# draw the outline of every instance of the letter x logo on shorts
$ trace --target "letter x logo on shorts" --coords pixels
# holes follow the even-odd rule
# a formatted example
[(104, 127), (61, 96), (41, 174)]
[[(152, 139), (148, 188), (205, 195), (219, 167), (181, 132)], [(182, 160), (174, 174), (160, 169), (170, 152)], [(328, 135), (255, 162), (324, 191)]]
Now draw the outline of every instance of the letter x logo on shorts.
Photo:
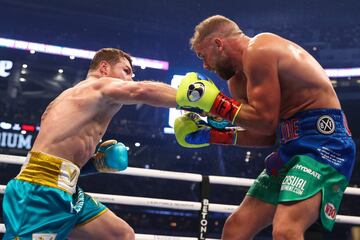
[(322, 115), (317, 121), (317, 128), (320, 133), (325, 134), (332, 134), (335, 130), (335, 123), (332, 117), (331, 117), (327, 115)]

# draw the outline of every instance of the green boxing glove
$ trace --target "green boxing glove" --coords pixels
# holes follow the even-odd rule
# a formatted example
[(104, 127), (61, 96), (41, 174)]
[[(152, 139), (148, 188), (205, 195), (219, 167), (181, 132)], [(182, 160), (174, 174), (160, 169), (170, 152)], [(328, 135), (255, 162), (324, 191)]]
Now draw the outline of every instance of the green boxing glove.
[(177, 141), (181, 146), (189, 148), (199, 148), (208, 146), (211, 144), (227, 144), (232, 145), (236, 144), (237, 136), (237, 132), (234, 130), (221, 130), (213, 128), (208, 126), (206, 122), (202, 120), (198, 114), (189, 112), (179, 117), (175, 120), (174, 127), (175, 136)]
[(184, 78), (182, 79), (177, 92), (176, 99), (177, 104), (182, 108), (198, 108), (229, 121), (234, 124), (235, 119), (241, 108), (241, 103), (239, 103), (233, 99), (226, 96), (222, 93), (219, 90), (213, 82), (202, 75), (194, 72), (191, 72), (186, 74)]

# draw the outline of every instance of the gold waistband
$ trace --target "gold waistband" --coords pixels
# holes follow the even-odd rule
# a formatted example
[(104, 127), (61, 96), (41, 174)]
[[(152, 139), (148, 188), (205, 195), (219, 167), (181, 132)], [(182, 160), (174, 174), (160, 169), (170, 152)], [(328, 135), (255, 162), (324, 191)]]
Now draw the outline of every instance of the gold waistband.
[(26, 160), (22, 167), (21, 171), (16, 178), (25, 181), (42, 185), (58, 188), (71, 194), (75, 193), (77, 181), (80, 174), (80, 168), (70, 161), (54, 156), (41, 152), (29, 152), (27, 156)]

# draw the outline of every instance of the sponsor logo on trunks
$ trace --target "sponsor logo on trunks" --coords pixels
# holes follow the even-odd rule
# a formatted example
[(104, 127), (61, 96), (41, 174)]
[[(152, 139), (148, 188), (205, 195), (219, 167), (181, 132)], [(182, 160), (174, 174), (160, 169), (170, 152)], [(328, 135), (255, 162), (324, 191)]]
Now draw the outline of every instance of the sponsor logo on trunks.
[(282, 191), (290, 191), (297, 194), (298, 195), (302, 195), (304, 191), (304, 188), (307, 182), (307, 181), (303, 179), (296, 176), (289, 175), (285, 177), (282, 183), (281, 190)]
[(337, 184), (336, 184), (332, 186), (333, 191), (337, 193), (338, 192), (340, 191), (340, 186)]
[(84, 203), (84, 193), (79, 187), (78, 189), (77, 196), (77, 200), (75, 204), (75, 206), (71, 201), (70, 204), (70, 213), (74, 213), (74, 209), (76, 213), (79, 213), (83, 207)]
[(320, 133), (328, 135), (328, 134), (332, 134), (335, 130), (335, 123), (333, 119), (333, 118), (328, 115), (322, 115), (317, 121), (317, 128)]
[(318, 153), (320, 154), (321, 158), (325, 160), (330, 164), (333, 166), (338, 167), (343, 167), (343, 166), (346, 162), (343, 152), (341, 151), (342, 149), (339, 150), (342, 152), (337, 152), (324, 146), (320, 147), (322, 148), (317, 148)]
[(97, 207), (99, 207), (99, 201), (95, 200), (97, 199), (91, 198)]
[(280, 140), (283, 144), (291, 140), (297, 139), (299, 136), (298, 130), (299, 130), (298, 124), (299, 120), (295, 118), (294, 119), (283, 121), (280, 126), (281, 134), (281, 140)]
[(264, 176), (268, 176), (267, 175), (266, 171), (265, 171), (261, 173), (259, 177), (260, 179), (256, 179), (254, 183), (255, 184), (260, 187), (265, 189), (269, 189), (270, 185), (270, 182), (266, 182), (262, 180), (260, 180), (264, 178)]
[(32, 236), (32, 240), (55, 240), (57, 235), (58, 234), (52, 233), (33, 233)]
[(334, 220), (336, 216), (337, 212), (337, 210), (333, 204), (331, 203), (326, 203), (324, 207), (324, 211), (325, 215), (328, 219)]
[(76, 181), (74, 181), (75, 179), (78, 175), (78, 170), (75, 168), (69, 165), (68, 164), (65, 168), (68, 175), (70, 179), (69, 179), (72, 186), (76, 184)]
[(78, 177), (80, 173), (79, 169), (72, 163), (64, 161), (63, 161), (60, 167), (60, 174), (58, 180), (58, 186), (59, 186), (63, 188), (67, 191), (71, 193), (74, 193), (75, 191), (75, 187), (77, 183)]
[(320, 180), (321, 176), (321, 174), (311, 169), (300, 164), (295, 165), (293, 168), (296, 169), (298, 169), (313, 176), (314, 177)]

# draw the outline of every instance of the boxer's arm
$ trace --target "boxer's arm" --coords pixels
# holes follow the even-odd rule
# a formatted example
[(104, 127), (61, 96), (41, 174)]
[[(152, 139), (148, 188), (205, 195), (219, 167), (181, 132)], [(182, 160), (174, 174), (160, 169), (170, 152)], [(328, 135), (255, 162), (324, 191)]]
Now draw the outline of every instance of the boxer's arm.
[(247, 84), (247, 103), (243, 103), (240, 111), (236, 117), (234, 123), (256, 134), (270, 136), (274, 135), (279, 120), (280, 104), (280, 86), (278, 76), (277, 55), (272, 53), (273, 50), (264, 49), (254, 46), (255, 48), (248, 51), (248, 56), (247, 63), (244, 67), (245, 73), (248, 79)]
[(237, 146), (244, 147), (270, 147), (275, 145), (276, 141), (276, 134), (274, 134), (270, 136), (259, 134), (245, 130), (246, 131), (238, 131), (237, 134), (237, 140), (235, 145)]
[(125, 81), (118, 79), (109, 78), (105, 79), (100, 79), (107, 83), (103, 85), (105, 86), (101, 90), (103, 95), (120, 104), (137, 104), (141, 103), (150, 105), (158, 107), (175, 107), (177, 106), (175, 98), (176, 98), (176, 89), (167, 84), (161, 82), (151, 81)]

